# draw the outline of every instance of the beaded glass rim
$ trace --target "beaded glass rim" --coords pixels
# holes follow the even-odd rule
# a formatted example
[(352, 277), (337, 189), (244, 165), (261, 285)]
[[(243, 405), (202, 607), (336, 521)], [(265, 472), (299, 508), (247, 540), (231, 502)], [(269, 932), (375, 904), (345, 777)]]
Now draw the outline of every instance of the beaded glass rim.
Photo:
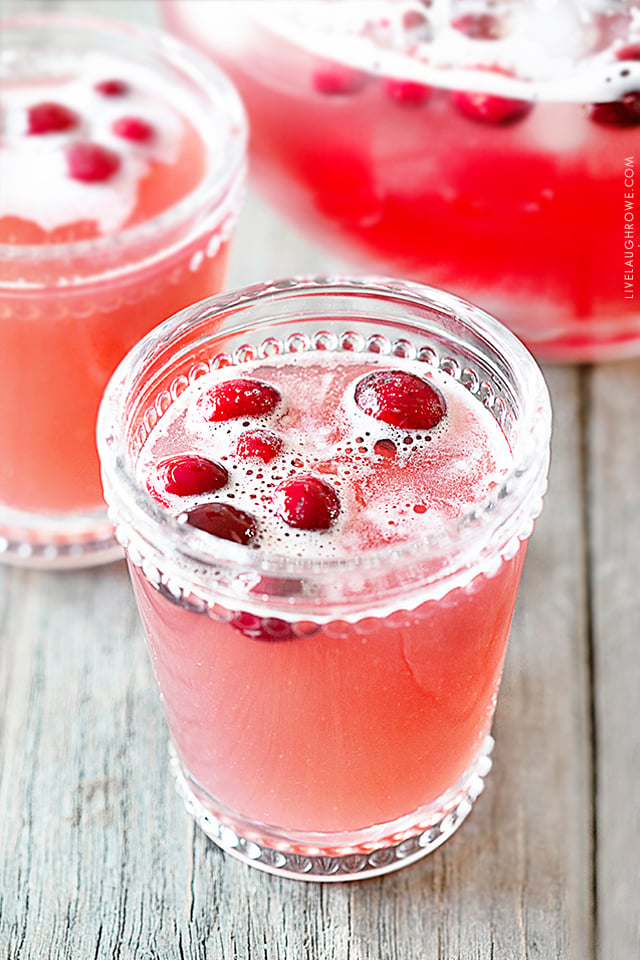
[[(351, 569), (382, 569), (391, 561), (398, 563), (415, 558), (416, 547), (440, 549), (466, 531), (495, 529), (516, 514), (518, 526), (506, 537), (501, 554), (506, 559), (515, 554), (521, 540), (527, 539), (541, 510), (547, 475), (551, 412), (548, 392), (542, 374), (532, 356), (514, 335), (482, 310), (455, 296), (417, 283), (374, 276), (350, 277), (340, 276), (303, 276), (250, 286), (201, 301), (160, 325), (131, 351), (116, 370), (105, 392), (98, 419), (98, 446), (102, 464), (105, 493), (120, 542), (134, 553), (141, 567), (161, 528), (163, 537), (175, 537), (173, 546), (183, 557), (199, 564), (230, 564), (286, 575), (335, 575), (336, 571)], [(404, 299), (415, 306), (447, 313), (452, 319), (461, 318), (490, 343), (499, 344), (517, 370), (519, 385), (530, 397), (524, 405), (523, 420), (529, 428), (513, 433), (507, 404), (470, 368), (448, 354), (439, 358), (435, 349), (424, 354), (424, 361), (457, 376), (496, 416), (495, 410), (511, 434), (515, 462), (501, 485), (485, 500), (460, 518), (449, 522), (435, 541), (411, 540), (344, 557), (317, 560), (256, 551), (244, 545), (213, 539), (202, 531), (183, 524), (161, 507), (137, 480), (132, 460), (158, 419), (188, 385), (188, 377), (173, 378), (173, 393), (162, 389), (142, 415), (142, 432), (132, 439), (122, 422), (127, 395), (149, 360), (182, 333), (186, 333), (200, 321), (219, 315), (232, 314), (263, 301), (273, 308), (268, 318), (259, 324), (278, 323), (277, 305), (291, 293), (303, 295), (326, 293), (334, 296), (365, 295), (382, 301), (386, 298)], [(216, 360), (194, 364), (191, 373), (193, 380), (209, 372)], [(214, 336), (230, 337), (236, 327), (223, 324)], [(302, 344), (299, 339), (282, 340), (284, 347), (296, 352)], [(234, 359), (219, 351), (219, 365)], [(404, 350), (406, 341), (400, 338), (395, 347)], [(369, 343), (379, 352), (379, 337)], [(274, 338), (265, 338), (262, 342), (272, 348)], [(326, 336), (327, 330), (320, 329), (317, 335)]]
[(118, 232), (86, 240), (49, 244), (14, 244), (0, 243), (0, 258), (17, 262), (25, 262), (77, 258), (112, 249), (123, 249), (187, 221), (207, 202), (223, 207), (229, 187), (245, 174), (248, 133), (248, 122), (243, 104), (234, 86), (224, 72), (196, 51), (159, 29), (101, 17), (59, 14), (55, 13), (26, 14), (2, 19), (0, 23), (3, 33), (3, 58), (9, 57), (9, 29), (50, 29), (52, 36), (71, 29), (108, 33), (112, 39), (130, 43), (133, 48), (142, 46), (158, 61), (166, 61), (210, 99), (215, 98), (232, 120), (238, 134), (226, 143), (224, 163), (207, 172), (194, 189), (172, 206), (149, 220)]

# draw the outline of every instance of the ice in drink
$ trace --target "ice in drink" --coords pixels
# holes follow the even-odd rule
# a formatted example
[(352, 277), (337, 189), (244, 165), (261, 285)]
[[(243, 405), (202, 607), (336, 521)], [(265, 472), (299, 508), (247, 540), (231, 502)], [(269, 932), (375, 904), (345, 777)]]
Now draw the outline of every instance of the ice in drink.
[[(521, 403), (499, 369), (477, 355), (481, 347), (451, 310), (474, 310), (425, 288), (398, 285), (292, 282), (211, 300), (172, 320), (160, 340), (143, 342), (119, 370), (106, 393), (99, 431), (106, 493), (129, 557), (132, 579), (175, 751), (173, 767), (189, 808), (216, 842), (265, 869), (317, 879), (345, 879), (395, 868), (427, 853), (449, 836), (469, 812), (489, 766), (490, 731), (526, 545), (546, 476), (549, 407), (539, 373), (524, 350), (510, 337), (530, 400)], [(524, 423), (531, 402), (537, 411), (536, 430)], [(153, 385), (138, 373), (147, 363), (155, 372)]]

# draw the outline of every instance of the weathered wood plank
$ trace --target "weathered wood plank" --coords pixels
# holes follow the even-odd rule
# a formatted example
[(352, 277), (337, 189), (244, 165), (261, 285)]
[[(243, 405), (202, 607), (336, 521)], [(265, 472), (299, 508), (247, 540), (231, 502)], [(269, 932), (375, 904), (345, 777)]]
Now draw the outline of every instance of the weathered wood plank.
[(640, 360), (594, 368), (590, 381), (588, 446), (590, 485), (589, 511), (592, 518), (591, 561), (593, 621), (593, 654), (595, 678), (595, 713), (597, 724), (597, 843), (599, 956), (603, 959), (640, 957), (640, 744), (638, 708), (640, 701)]

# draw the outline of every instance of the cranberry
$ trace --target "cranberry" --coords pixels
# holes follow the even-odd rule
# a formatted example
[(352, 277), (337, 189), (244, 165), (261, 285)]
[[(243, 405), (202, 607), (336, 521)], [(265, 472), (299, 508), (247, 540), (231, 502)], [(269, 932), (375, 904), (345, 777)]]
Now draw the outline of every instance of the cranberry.
[(427, 101), (431, 93), (431, 88), (422, 83), (394, 78), (387, 78), (385, 81), (385, 90), (390, 99), (394, 100), (402, 104), (419, 106)]
[(160, 503), (166, 503), (164, 495), (168, 493), (180, 496), (189, 496), (213, 492), (224, 486), (228, 480), (228, 472), (222, 465), (200, 456), (187, 454), (164, 459), (155, 464), (153, 472), (146, 483), (149, 491)]
[(206, 420), (215, 422), (244, 417), (256, 417), (271, 414), (280, 400), (280, 394), (276, 388), (264, 382), (247, 378), (223, 381), (201, 395), (197, 402), (198, 407)]
[(452, 94), (453, 101), (456, 107), (462, 114), (471, 119), (478, 122), (496, 125), (506, 125), (518, 122), (526, 117), (534, 107), (531, 101), (507, 97), (476, 91), (457, 91)]
[(486, 40), (497, 40), (503, 35), (503, 26), (500, 20), (495, 16), (491, 14), (469, 13), (453, 20), (451, 26), (471, 39)]
[(94, 90), (104, 96), (109, 97), (117, 97), (126, 95), (129, 91), (129, 87), (127, 83), (119, 79), (105, 79), (94, 84)]
[(616, 58), (620, 61), (633, 61), (640, 60), (640, 43), (633, 43), (624, 46), (616, 51)]
[(198, 506), (187, 513), (187, 523), (216, 537), (245, 545), (251, 543), (257, 532), (257, 522), (252, 515), (228, 504), (219, 502), (215, 502)]
[(445, 402), (440, 392), (419, 376), (405, 371), (385, 369), (372, 372), (358, 382), (355, 392), (356, 403), (366, 414), (389, 425), (407, 429), (429, 429), (436, 426), (445, 414), (446, 408)]
[(133, 116), (127, 116), (117, 119), (112, 126), (112, 131), (121, 138), (136, 142), (145, 142), (152, 138), (154, 133), (154, 128), (148, 122), (141, 118)]
[(282, 441), (278, 435), (269, 430), (253, 430), (242, 433), (236, 443), (235, 452), (238, 457), (245, 460), (260, 460), (265, 463), (269, 462), (277, 456), (282, 448)]
[(588, 109), (588, 115), (591, 120), (599, 124), (624, 128), (640, 125), (640, 89), (626, 93), (621, 99), (607, 103), (594, 103)]
[(234, 615), (230, 624), (248, 638), (256, 640), (275, 642), (288, 640), (293, 638), (294, 634), (291, 624), (278, 618), (262, 618), (246, 612), (241, 612)]
[(340, 512), (340, 502), (334, 488), (324, 481), (314, 476), (297, 476), (281, 483), (275, 490), (278, 515), (290, 526), (298, 529), (311, 530), (325, 530), (329, 528)]
[(108, 180), (119, 170), (121, 161), (117, 153), (99, 144), (85, 141), (71, 143), (66, 150), (66, 157), (68, 173), (74, 179), (86, 182), (102, 182)]
[(427, 16), (419, 11), (413, 10), (409, 10), (402, 15), (402, 25), (405, 31), (414, 35), (415, 39), (427, 42), (431, 39), (432, 35), (431, 27)]
[(344, 64), (329, 61), (313, 73), (312, 82), (314, 89), (319, 93), (326, 95), (346, 95), (355, 93), (363, 87), (368, 75), (362, 71)]
[(28, 107), (28, 135), (40, 135), (63, 132), (77, 127), (79, 122), (77, 114), (64, 105), (53, 102), (44, 102)]

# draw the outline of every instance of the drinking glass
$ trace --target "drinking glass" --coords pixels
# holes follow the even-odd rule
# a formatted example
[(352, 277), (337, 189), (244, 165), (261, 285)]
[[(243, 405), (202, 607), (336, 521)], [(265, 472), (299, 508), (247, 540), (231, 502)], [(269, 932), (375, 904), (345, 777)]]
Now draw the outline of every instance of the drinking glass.
[[(49, 567), (78, 566), (107, 561), (121, 555), (103, 502), (95, 440), (95, 424), (100, 396), (117, 363), (143, 334), (184, 306), (222, 288), (229, 244), (242, 196), (246, 148), (246, 119), (240, 100), (227, 77), (201, 56), (162, 32), (100, 19), (47, 14), (20, 17), (3, 22), (1, 59), (4, 95), (7, 99), (5, 137), (0, 145), (0, 203), (0, 411), (0, 560)], [(131, 78), (142, 78), (156, 98), (155, 112), (167, 105), (180, 115), (186, 130), (177, 160), (160, 188), (150, 177), (141, 179), (137, 206), (156, 204), (160, 212), (84, 238), (81, 225), (71, 241), (46, 219), (52, 211), (64, 221), (66, 197), (74, 182), (66, 175), (47, 188), (47, 175), (59, 166), (67, 150), (84, 141), (99, 109), (125, 115), (128, 164), (140, 164), (146, 144), (135, 142), (146, 130), (126, 116), (138, 102), (126, 93)], [(16, 133), (23, 112), (10, 98), (20, 94), (45, 103), (59, 99), (70, 77), (78, 79), (84, 111), (71, 131)], [(103, 182), (83, 182), (88, 221), (98, 209), (108, 220), (118, 209), (102, 200)], [(126, 141), (101, 129), (99, 150), (109, 159)], [(153, 192), (175, 193), (187, 175), (194, 181), (184, 192), (169, 202)], [(32, 216), (13, 208), (18, 198)], [(24, 221), (44, 222), (44, 229)]]
[[(549, 458), (550, 406), (544, 380), (532, 357), (512, 334), (482, 311), (451, 295), (415, 283), (368, 277), (305, 277), (256, 285), (207, 299), (161, 325), (133, 349), (110, 380), (99, 414), (98, 437), (106, 500), (125, 551), (171, 738), (171, 769), (190, 814), (220, 847), (254, 866), (279, 875), (310, 880), (348, 880), (384, 873), (423, 857), (447, 839), (469, 814), (491, 766), (491, 725), (527, 541), (541, 509)], [(242, 373), (255, 360), (286, 365), (308, 351), (370, 362), (383, 358), (386, 368), (410, 360), (426, 375), (440, 375), (443, 393), (457, 388), (473, 409), (488, 411), (507, 440), (512, 460), (499, 484), (427, 535), (419, 527), (404, 540), (336, 556), (300, 554), (223, 539), (186, 524), (152, 496), (137, 466), (173, 404), (214, 370)], [(308, 380), (309, 406), (320, 404), (319, 386)], [(352, 446), (345, 454), (361, 461), (362, 451)]]
[(246, 104), (252, 125), (252, 174), (269, 199), (300, 226), (362, 268), (408, 277), (447, 289), (478, 304), (512, 328), (537, 356), (562, 361), (595, 361), (640, 353), (637, 210), (640, 124), (640, 11), (637, 4), (608, 0), (411, 0), (225, 3), (214, 0), (163, 0), (164, 21), (178, 35), (191, 41), (230, 71)]

